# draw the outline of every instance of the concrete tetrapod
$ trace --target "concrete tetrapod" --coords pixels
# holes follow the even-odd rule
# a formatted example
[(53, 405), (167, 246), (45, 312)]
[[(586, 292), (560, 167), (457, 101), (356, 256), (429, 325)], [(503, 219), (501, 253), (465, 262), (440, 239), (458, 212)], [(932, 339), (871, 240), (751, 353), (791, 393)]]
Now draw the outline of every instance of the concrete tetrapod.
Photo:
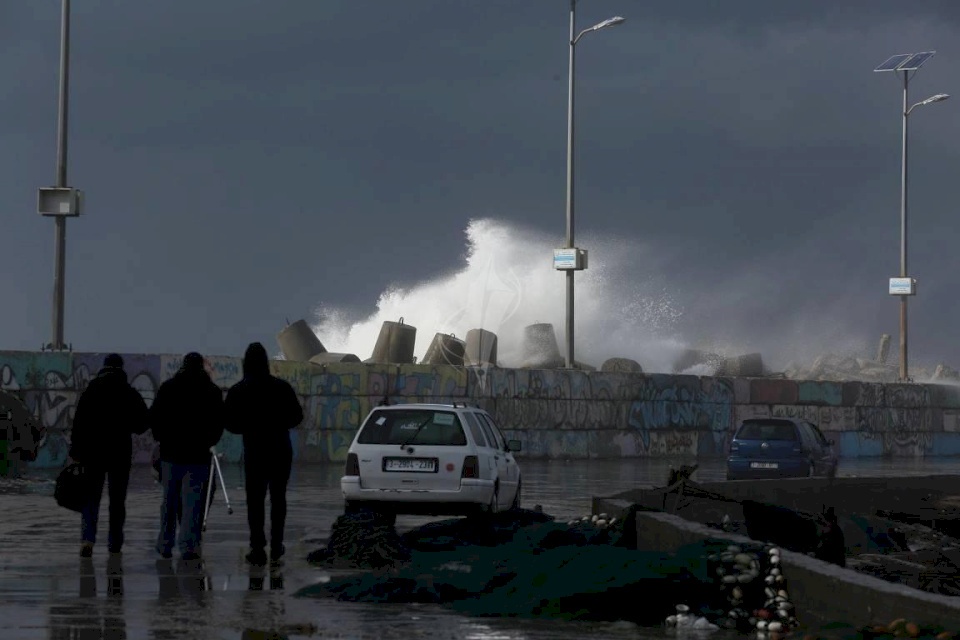
[(486, 365), (497, 366), (497, 335), (489, 331), (482, 329), (472, 329), (467, 332), (466, 340), (464, 361), (466, 366), (481, 366)]
[(326, 350), (317, 336), (304, 320), (300, 319), (282, 329), (277, 336), (277, 341), (286, 360), (300, 362), (308, 362), (315, 355), (326, 352)]
[(416, 327), (404, 324), (402, 317), (398, 322), (384, 321), (371, 357), (366, 362), (385, 364), (410, 364), (414, 362), (414, 350), (416, 338)]
[(450, 334), (437, 333), (427, 350), (423, 359), (423, 364), (463, 366), (464, 362), (465, 348), (465, 342)]
[(564, 367), (565, 361), (560, 352), (556, 338), (553, 325), (548, 323), (540, 323), (527, 326), (524, 330), (523, 357), (523, 363), (522, 368), (539, 368), (543, 369), (560, 368)]

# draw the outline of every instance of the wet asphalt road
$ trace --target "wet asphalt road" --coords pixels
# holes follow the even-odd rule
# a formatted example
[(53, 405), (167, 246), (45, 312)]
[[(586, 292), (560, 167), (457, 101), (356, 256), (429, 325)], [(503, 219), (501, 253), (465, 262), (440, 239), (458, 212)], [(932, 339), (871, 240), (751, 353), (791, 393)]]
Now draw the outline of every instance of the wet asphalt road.
[[(250, 568), (244, 561), (248, 532), (240, 466), (224, 465), (223, 472), (233, 515), (229, 514), (219, 493), (209, 516), (202, 563), (158, 563), (153, 547), (158, 525), (160, 493), (147, 467), (135, 467), (128, 501), (125, 553), (111, 561), (105, 549), (106, 521), (100, 521), (100, 541), (91, 560), (79, 559), (79, 516), (58, 507), (53, 500), (53, 472), (35, 472), (22, 480), (0, 480), (0, 625), (4, 638), (131, 638), (264, 639), (273, 631), (289, 638), (447, 638), (515, 640), (527, 638), (663, 638), (667, 633), (660, 629), (641, 629), (626, 623), (585, 624), (560, 621), (472, 618), (432, 606), (362, 604), (292, 597), (299, 588), (328, 579), (330, 574), (305, 562), (308, 553), (325, 545), (333, 522), (342, 511), (339, 483), (341, 464), (295, 468), (288, 497), (287, 556), (279, 571)], [(611, 495), (640, 485), (664, 483), (671, 460), (561, 461), (521, 460), (524, 477), (524, 506), (542, 505), (545, 512), (564, 520), (589, 513), (591, 497)], [(891, 477), (960, 472), (960, 458), (915, 461), (842, 461), (839, 475), (882, 475)], [(723, 479), (723, 461), (702, 461), (694, 478), (703, 481)], [(399, 517), (397, 527), (404, 531), (430, 519)], [(104, 496), (102, 519), (106, 516), (107, 500)]]

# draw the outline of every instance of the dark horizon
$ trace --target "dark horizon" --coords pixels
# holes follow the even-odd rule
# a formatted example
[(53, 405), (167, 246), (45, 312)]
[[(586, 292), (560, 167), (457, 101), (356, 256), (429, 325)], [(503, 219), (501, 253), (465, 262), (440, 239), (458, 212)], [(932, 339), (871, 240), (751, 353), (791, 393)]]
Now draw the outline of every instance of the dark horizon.
[[(408, 289), (464, 268), (468, 222), (493, 217), (514, 234), (526, 229), (560, 247), (564, 238), (568, 3), (554, 0), (464, 2), (360, 0), (292, 1), (268, 12), (250, 0), (212, 1), (201, 7), (176, 0), (160, 6), (72, 3), (69, 183), (86, 193), (86, 214), (67, 222), (65, 338), (77, 351), (238, 354), (253, 340), (277, 353), (275, 336), (289, 319), (314, 319), (317, 307), (337, 309), (356, 321), (375, 315), (379, 296), (395, 287)], [(715, 6), (627, 0), (585, 0), (576, 6), (581, 29), (614, 15), (626, 16), (625, 24), (586, 36), (577, 47), (577, 238), (599, 266), (607, 239), (638, 248), (635, 263), (619, 263), (621, 281), (662, 279), (685, 312), (676, 329), (689, 342), (755, 342), (761, 352), (801, 335), (810, 360), (846, 341), (875, 346), (882, 332), (892, 334), (891, 359), (897, 354), (898, 312), (886, 280), (900, 271), (900, 80), (872, 70), (892, 54), (936, 50), (911, 83), (911, 102), (956, 90), (960, 6), (944, 1), (775, 4), (746, 0)], [(1, 286), (3, 349), (36, 350), (51, 339), (54, 222), (36, 214), (36, 189), (54, 181), (60, 6), (52, 3), (13, 3), (0, 10), (4, 117), (0, 123), (0, 200), (8, 220), (0, 244), (9, 271)], [(941, 362), (960, 369), (960, 347), (950, 332), (960, 309), (951, 276), (960, 270), (949, 227), (957, 100), (919, 108), (910, 118), (910, 275), (918, 279), (918, 295), (910, 301), (910, 363), (930, 367)], [(563, 277), (556, 273), (555, 296), (563, 301)]]

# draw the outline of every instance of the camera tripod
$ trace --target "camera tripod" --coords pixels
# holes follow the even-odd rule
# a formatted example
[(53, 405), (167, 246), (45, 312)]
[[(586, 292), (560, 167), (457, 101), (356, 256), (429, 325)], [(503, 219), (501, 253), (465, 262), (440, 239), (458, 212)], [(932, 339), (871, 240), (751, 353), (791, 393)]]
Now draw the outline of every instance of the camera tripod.
[(227, 514), (232, 514), (233, 510), (228, 497), (221, 468), (219, 462), (220, 454), (216, 451), (216, 447), (211, 447), (210, 450), (212, 458), (212, 462), (207, 483), (207, 495), (205, 499), (204, 516), (203, 515), (202, 531), (206, 531), (207, 517), (215, 496), (216, 490), (216, 482), (219, 478), (220, 487), (227, 510)]

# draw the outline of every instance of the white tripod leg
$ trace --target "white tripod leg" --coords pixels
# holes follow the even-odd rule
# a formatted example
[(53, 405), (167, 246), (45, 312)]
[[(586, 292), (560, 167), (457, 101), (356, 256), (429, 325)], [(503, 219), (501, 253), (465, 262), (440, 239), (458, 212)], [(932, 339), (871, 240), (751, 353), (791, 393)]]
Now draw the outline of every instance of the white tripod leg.
[(229, 500), (219, 461), (218, 455), (214, 452), (213, 460), (216, 472), (220, 482), (220, 488), (222, 492), (227, 509), (228, 514), (232, 514), (233, 510)]
[[(211, 465), (208, 477), (207, 491), (205, 492), (204, 499), (204, 513), (202, 527), (202, 531), (206, 530), (207, 519), (209, 511), (212, 494), (211, 494), (213, 483), (215, 467)], [(216, 457), (214, 456), (214, 461), (216, 461)]]

